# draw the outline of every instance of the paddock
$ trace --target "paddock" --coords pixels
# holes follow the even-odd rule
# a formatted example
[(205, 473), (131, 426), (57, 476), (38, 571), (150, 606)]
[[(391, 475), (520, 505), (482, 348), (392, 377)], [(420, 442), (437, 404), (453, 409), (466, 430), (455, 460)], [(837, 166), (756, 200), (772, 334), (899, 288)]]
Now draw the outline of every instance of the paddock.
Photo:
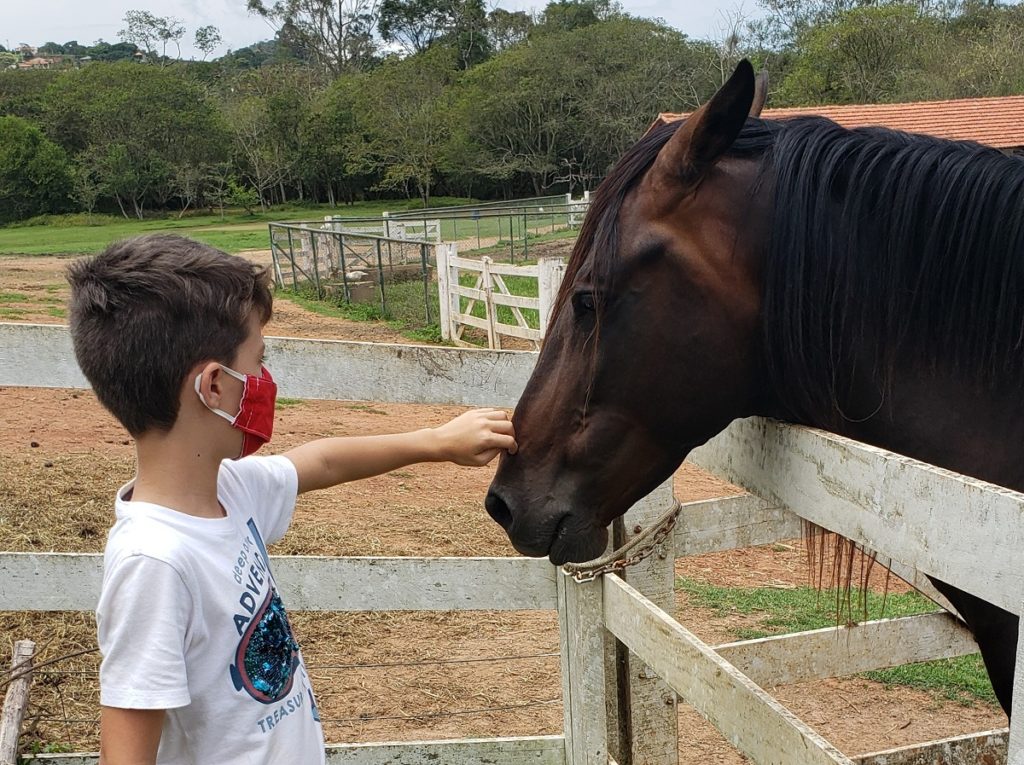
[[(401, 609), (448, 610), (539, 608), (559, 610), (565, 726), (562, 735), (474, 740), (332, 746), (330, 762), (397, 762), (606, 763), (610, 757), (654, 764), (673, 761), (676, 738), (675, 694), (698, 709), (755, 762), (968, 762), (1005, 756), (1007, 731), (991, 731), (902, 751), (846, 757), (768, 695), (761, 687), (780, 677), (827, 677), (905, 662), (974, 652), (973, 642), (948, 616), (941, 614), (709, 647), (665, 614), (674, 558), (798, 537), (801, 516), (842, 533), (893, 559), (902, 576), (921, 583), (923, 573), (936, 575), (1019, 614), (1024, 536), (1021, 495), (826, 434), (762, 421), (739, 422), (693, 456), (695, 463), (754, 493), (737, 498), (686, 504), (671, 538), (658, 553), (619, 577), (579, 585), (543, 561), (520, 559), (276, 559), (274, 569), (292, 609), (351, 611)], [(528, 354), (269, 338), (282, 393), (290, 397), (513, 406), (530, 372), (534, 358)], [(0, 556), (0, 610), (92, 609), (97, 592), (100, 561), (96, 555), (7, 553)], [(0, 325), (0, 386), (84, 387), (62, 327)], [(665, 484), (630, 512), (625, 528), (644, 527), (672, 504), (672, 489)], [(966, 520), (956, 533), (936, 534), (936, 509), (956, 506)], [(40, 761), (95, 762), (94, 755), (39, 757)], [(1010, 763), (1021, 762), (1021, 730), (1012, 735)], [(616, 652), (615, 637), (634, 653)], [(1000, 542), (978, 546), (986, 534)]]

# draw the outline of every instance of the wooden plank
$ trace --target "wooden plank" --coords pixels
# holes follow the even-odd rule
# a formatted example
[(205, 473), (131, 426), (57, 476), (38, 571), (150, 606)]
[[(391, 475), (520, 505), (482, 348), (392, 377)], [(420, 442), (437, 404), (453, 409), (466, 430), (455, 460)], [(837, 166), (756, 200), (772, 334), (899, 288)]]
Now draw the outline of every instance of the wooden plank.
[(579, 584), (560, 570), (557, 582), (566, 761), (567, 765), (607, 765), (609, 754), (609, 729), (608, 659), (615, 652), (611, 637), (601, 624), (602, 604), (602, 585), (600, 580)]
[(760, 498), (747, 493), (735, 496), (684, 503), (673, 536), (676, 557), (680, 557), (766, 544), (780, 540), (801, 537), (801, 518), (785, 508), (772, 505)]
[(695, 464), (828, 529), (1017, 614), (1021, 612), (1020, 594), (1024, 591), (1024, 568), (1021, 564), (1021, 551), (1024, 547), (1024, 495), (819, 430), (755, 418), (738, 421), (690, 455)]
[[(494, 763), (502, 765), (565, 765), (565, 740), (563, 736), (536, 736), (515, 738), (477, 739), (329, 745), (325, 747), (327, 765), (480, 765), (484, 763)], [(25, 762), (34, 762), (40, 765), (98, 765), (98, 753), (75, 753), (71, 754), (45, 754), (22, 757)]]
[(714, 725), (726, 739), (757, 763), (785, 763), (789, 765), (852, 765), (851, 761), (708, 646), (619, 578), (605, 576), (602, 581), (604, 588), (604, 617), (607, 628), (647, 662), (681, 697)]
[[(539, 268), (536, 266), (516, 266), (491, 262), (491, 272), (504, 276), (514, 276), (539, 277)], [(461, 270), (481, 272), (483, 268), (482, 260), (473, 259), (461, 257), (456, 257), (451, 260), (452, 265)]]
[[(627, 650), (623, 656), (625, 675), (628, 679), (629, 753), (623, 753), (622, 760), (637, 765), (676, 765), (678, 758), (678, 713), (675, 693), (639, 656)], [(675, 603), (675, 564), (671, 540), (664, 548), (623, 572), (624, 580), (661, 609), (672, 610)], [(669, 479), (632, 507), (624, 516), (623, 528), (626, 538), (615, 542), (622, 545), (645, 530), (674, 505), (673, 482)]]
[(5, 677), (12, 678), (8, 681), (0, 722), (0, 765), (18, 765), (18, 743), (23, 719), (28, 706), (35, 644), (32, 640), (18, 640), (13, 645), (11, 672)]
[[(266, 338), (272, 358), (271, 365), (281, 396), (297, 398), (514, 407), (536, 363), (536, 352), (472, 350), (392, 344), (286, 338)], [(66, 326), (0, 323), (0, 386), (88, 388), (88, 384), (77, 366)]]
[(943, 611), (930, 614), (865, 622), (852, 627), (841, 626), (760, 639), (728, 643), (713, 648), (717, 653), (757, 684), (764, 687), (841, 676), (918, 662), (974, 654), (979, 650), (970, 632), (953, 617)]
[(481, 765), (485, 763), (499, 763), (503, 765), (565, 765), (565, 740), (563, 736), (538, 736), (534, 737), (490, 739), (466, 739), (462, 740), (330, 745), (326, 747), (327, 765)]
[(860, 755), (852, 758), (855, 765), (1004, 765), (1007, 761), (1007, 729), (999, 729), (947, 738), (942, 740), (896, 748), (878, 752)]
[(539, 330), (535, 329), (512, 325), (499, 322), (495, 322), (496, 331), (501, 334), (520, 338), (528, 340), (540, 340), (540, 335)]
[[(286, 603), (291, 610), (361, 611), (380, 610), (519, 610), (556, 608), (555, 568), (544, 559), (516, 558), (340, 558), (305, 556), (271, 556), (272, 569)], [(51, 553), (0, 553), (0, 610), (17, 611), (94, 610), (102, 581), (102, 554)]]
[(455, 334), (452, 324), (452, 311), (451, 294), (452, 290), (450, 258), (454, 255), (454, 245), (441, 244), (435, 247), (435, 255), (439, 297), (439, 323), (443, 340), (451, 341)]

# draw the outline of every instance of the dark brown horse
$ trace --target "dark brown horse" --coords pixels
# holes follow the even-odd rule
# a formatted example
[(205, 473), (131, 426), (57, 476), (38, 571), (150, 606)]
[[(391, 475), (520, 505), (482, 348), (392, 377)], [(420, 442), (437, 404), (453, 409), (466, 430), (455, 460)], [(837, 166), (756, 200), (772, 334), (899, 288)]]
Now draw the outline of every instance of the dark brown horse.
[[(621, 159), (597, 192), (567, 270), (544, 347), (514, 416), (519, 452), (504, 456), (487, 498), (487, 508), (520, 552), (560, 563), (592, 559), (606, 548), (608, 524), (674, 472), (686, 455), (737, 418), (758, 415), (812, 425), (1013, 489), (1024, 491), (1024, 161), (985, 147), (875, 129), (847, 130), (819, 117), (774, 122), (748, 117), (756, 98), (754, 70), (744, 61), (718, 93), (684, 122), (663, 126), (642, 139)], [(1018, 620), (1014, 615), (936, 580), (974, 633), (1003, 709), (1010, 710)]]

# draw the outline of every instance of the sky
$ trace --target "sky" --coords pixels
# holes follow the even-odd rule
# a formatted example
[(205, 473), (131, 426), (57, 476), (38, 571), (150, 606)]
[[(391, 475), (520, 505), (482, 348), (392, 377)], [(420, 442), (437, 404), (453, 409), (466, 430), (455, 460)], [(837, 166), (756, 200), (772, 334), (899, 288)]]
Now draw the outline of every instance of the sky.
[[(273, 37), (274, 30), (266, 21), (247, 13), (244, 0), (0, 0), (0, 43), (9, 49), (23, 42), (37, 46), (47, 41), (63, 43), (73, 39), (83, 44), (91, 44), (99, 39), (116, 43), (126, 10), (149, 10), (159, 16), (174, 16), (184, 21), (187, 31), (182, 46), (182, 58), (203, 57), (190, 44), (195, 28), (210, 24), (218, 27), (225, 43), (213, 56)], [(621, 0), (624, 10), (635, 16), (660, 18), (694, 38), (720, 38), (728, 15), (741, 9), (751, 15), (758, 9), (754, 0), (651, 0)], [(490, 0), (488, 7), (499, 6), (508, 10), (542, 10), (546, 0)]]

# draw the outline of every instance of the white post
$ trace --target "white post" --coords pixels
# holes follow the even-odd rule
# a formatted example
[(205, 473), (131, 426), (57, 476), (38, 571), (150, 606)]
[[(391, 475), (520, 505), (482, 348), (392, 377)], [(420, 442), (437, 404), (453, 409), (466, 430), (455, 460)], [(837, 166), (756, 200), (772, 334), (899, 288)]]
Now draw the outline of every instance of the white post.
[(1008, 746), (1007, 750), (1008, 758), (1008, 765), (1024, 765), (1024, 609), (1022, 609), (1018, 637), (1014, 679), (1013, 697)]
[(615, 703), (614, 693), (608, 695), (608, 681), (615, 682), (612, 661), (614, 657), (614, 641), (603, 625), (603, 587), (600, 580), (580, 584), (560, 570), (557, 575), (561, 667), (563, 696), (566, 765), (609, 765), (609, 719), (607, 703)]
[(446, 341), (453, 341), (452, 329), (451, 286), (449, 268), (449, 246), (445, 244), (439, 244), (434, 246), (435, 254), (440, 313), (439, 320), (442, 338)]
[(484, 299), (488, 338), (488, 347), (493, 350), (501, 348), (501, 342), (496, 327), (496, 307), (493, 301), (493, 286), (490, 266), (493, 260), (485, 255), (482, 259), (482, 285), (485, 295)]
[(11, 675), (14, 679), (9, 682), (0, 721), (0, 765), (18, 765), (18, 742), (22, 722), (28, 703), (35, 643), (28, 640), (16, 641), (14, 646)]
[[(635, 655), (629, 652), (627, 659), (631, 757), (622, 757), (635, 765), (675, 765), (678, 761), (677, 701), (674, 691)], [(671, 614), (674, 609), (674, 549), (671, 535), (662, 549), (624, 572), (625, 580), (663, 610)], [(670, 508), (674, 500), (672, 478), (632, 507), (624, 517), (626, 539), (615, 543), (621, 544), (645, 530)]]
[(565, 273), (565, 266), (562, 258), (547, 258), (543, 257), (538, 260), (538, 290), (539, 312), (539, 329), (542, 340), (545, 336), (552, 311)]

